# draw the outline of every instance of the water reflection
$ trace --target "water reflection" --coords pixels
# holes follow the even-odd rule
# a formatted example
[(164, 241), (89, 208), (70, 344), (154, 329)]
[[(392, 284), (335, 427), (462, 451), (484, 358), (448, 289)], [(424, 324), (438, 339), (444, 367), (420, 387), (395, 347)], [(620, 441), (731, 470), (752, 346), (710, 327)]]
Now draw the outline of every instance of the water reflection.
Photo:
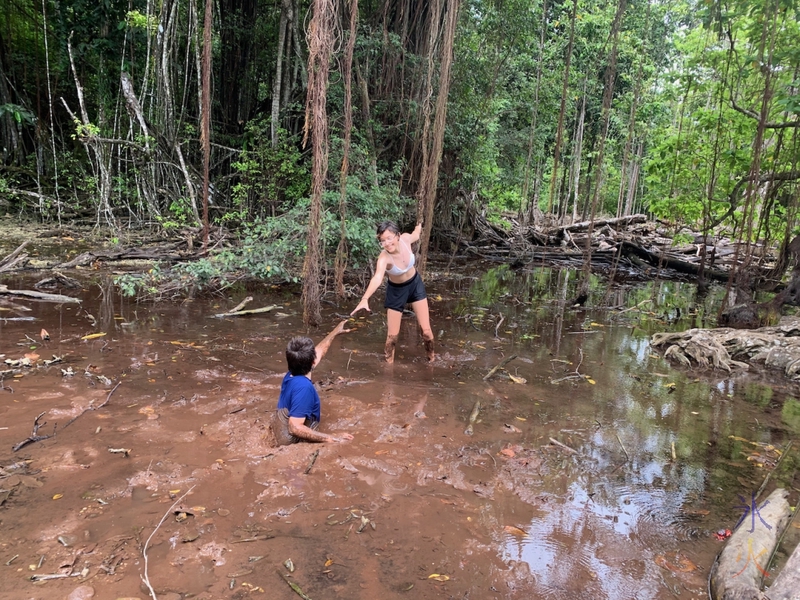
[[(576, 295), (580, 278), (573, 270), (543, 269), (516, 273), (501, 265), (471, 279), (453, 309), (464, 326), (460, 332), (474, 347), (483, 343), (496, 361), (512, 352), (531, 359), (531, 364), (518, 366), (516, 373), (533, 382), (546, 416), (527, 442), (555, 437), (579, 452), (575, 457), (549, 459), (550, 470), (536, 486), (553, 494), (543, 509), (526, 522), (511, 521), (528, 533), (526, 537), (504, 532), (500, 540), (502, 558), (527, 563), (536, 582), (534, 589), (544, 597), (653, 598), (704, 592), (706, 574), (700, 569), (672, 573), (658, 564), (670, 564), (663, 553), (678, 552), (710, 567), (706, 554), (717, 552), (708, 536), (717, 524), (736, 523), (738, 497), (757, 490), (767, 472), (748, 461), (755, 444), (784, 445), (788, 433), (763, 411), (783, 405), (783, 422), (790, 427), (800, 425), (800, 403), (745, 375), (678, 371), (650, 349), (649, 338), (653, 332), (711, 325), (724, 290), (716, 288), (698, 297), (694, 284), (654, 281), (640, 285), (609, 287), (605, 279), (591, 278), (587, 307), (566, 307), (567, 300)], [(523, 386), (504, 385), (503, 391), (517, 414), (530, 415), (530, 391)]]

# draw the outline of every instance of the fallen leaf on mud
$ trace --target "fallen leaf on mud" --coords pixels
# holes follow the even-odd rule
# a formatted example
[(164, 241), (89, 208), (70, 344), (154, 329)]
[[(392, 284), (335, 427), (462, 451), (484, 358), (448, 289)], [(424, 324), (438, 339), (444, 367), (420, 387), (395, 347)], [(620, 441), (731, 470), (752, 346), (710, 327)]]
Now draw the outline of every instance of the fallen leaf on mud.
[(522, 529), (515, 526), (507, 525), (503, 528), (505, 532), (518, 537), (527, 537), (528, 534)]
[(294, 572), (295, 568), (292, 559), (288, 559), (283, 563), (286, 569), (290, 572)]
[(375, 452), (375, 455), (380, 455), (385, 454), (389, 452), (389, 450), (380, 450)]
[(63, 494), (58, 493), (60, 494), (55, 494), (52, 498), (53, 500), (57, 500), (62, 498), (63, 496)]
[(698, 567), (687, 558), (678, 553), (670, 553), (669, 555), (665, 554), (656, 556), (655, 563), (659, 566), (673, 572), (691, 572), (696, 570)]
[(503, 431), (506, 433), (521, 433), (521, 430), (515, 426), (511, 424), (506, 423), (503, 427)]
[(449, 576), (442, 574), (437, 574), (435, 573), (428, 576), (428, 579), (433, 579), (437, 581), (444, 582), (450, 580)]
[(106, 332), (103, 332), (99, 333), (89, 334), (81, 337), (80, 339), (85, 340), (90, 340), (95, 339), (106, 336), (107, 334)]
[(39, 359), (41, 355), (31, 352), (33, 353), (27, 353), (23, 356), (31, 361), (35, 361)]
[(515, 451), (510, 448), (505, 448), (500, 451), (500, 454), (509, 458), (513, 458), (515, 455)]
[(514, 418), (520, 421), (527, 421), (527, 419), (523, 417), (517, 416)]
[(593, 378), (587, 376), (586, 379), (587, 382), (593, 385), (597, 384), (596, 383), (596, 381), (592, 379)]
[(169, 490), (169, 494), (172, 495), (177, 495), (182, 490), (178, 489), (174, 489), (176, 490)]
[(324, 567), (328, 567), (332, 565), (334, 562), (334, 560), (330, 558), (328, 558), (324, 564)]

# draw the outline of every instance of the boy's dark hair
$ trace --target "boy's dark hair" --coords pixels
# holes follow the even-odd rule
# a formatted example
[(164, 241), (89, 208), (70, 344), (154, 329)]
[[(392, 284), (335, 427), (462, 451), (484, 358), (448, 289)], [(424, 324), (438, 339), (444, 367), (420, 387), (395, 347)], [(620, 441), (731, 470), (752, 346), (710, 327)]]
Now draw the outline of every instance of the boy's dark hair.
[(289, 372), (294, 376), (300, 376), (308, 374), (312, 369), (316, 357), (315, 344), (309, 337), (294, 337), (288, 342), (286, 350), (286, 356)]
[(377, 237), (380, 238), (381, 234), (388, 230), (389, 231), (394, 234), (399, 234), (400, 232), (398, 225), (395, 222), (387, 220), (380, 223), (377, 227)]

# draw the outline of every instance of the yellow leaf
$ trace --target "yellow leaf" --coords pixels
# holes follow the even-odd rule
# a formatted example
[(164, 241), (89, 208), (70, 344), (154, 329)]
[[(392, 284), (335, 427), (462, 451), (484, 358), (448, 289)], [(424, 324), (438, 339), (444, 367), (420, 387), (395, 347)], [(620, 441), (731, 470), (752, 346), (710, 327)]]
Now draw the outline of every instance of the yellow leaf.
[(587, 377), (586, 380), (589, 383), (593, 385), (597, 384), (596, 383), (596, 381), (589, 377)]
[(590, 325), (590, 327), (604, 327), (604, 325), (599, 323), (593, 322), (591, 322)]
[(85, 335), (86, 336), (81, 337), (82, 340), (89, 340), (98, 338), (103, 337), (107, 335), (105, 331), (101, 333), (97, 333)]
[(435, 573), (428, 576), (428, 579), (433, 579), (437, 581), (444, 582), (450, 580), (449, 576), (442, 574), (437, 574)]
[(179, 493), (180, 493), (181, 490), (180, 489), (177, 489), (173, 490), (169, 490), (169, 493), (175, 495)]
[(516, 416), (515, 419), (516, 419), (520, 421), (526, 421), (527, 419), (523, 417)]
[(519, 377), (509, 374), (509, 378), (510, 378), (512, 382), (519, 384), (524, 384), (528, 382), (525, 378)]
[(60, 494), (55, 494), (52, 498), (53, 500), (57, 500), (62, 498), (63, 496), (63, 494), (59, 493)]
[(333, 563), (334, 562), (333, 559), (329, 559), (325, 562), (324, 566), (327, 567), (331, 566)]
[(677, 385), (673, 382), (672, 382), (665, 384), (665, 387), (668, 388), (675, 388), (676, 386)]
[(527, 537), (528, 534), (522, 529), (515, 526), (507, 525), (503, 528), (505, 532), (519, 537)]

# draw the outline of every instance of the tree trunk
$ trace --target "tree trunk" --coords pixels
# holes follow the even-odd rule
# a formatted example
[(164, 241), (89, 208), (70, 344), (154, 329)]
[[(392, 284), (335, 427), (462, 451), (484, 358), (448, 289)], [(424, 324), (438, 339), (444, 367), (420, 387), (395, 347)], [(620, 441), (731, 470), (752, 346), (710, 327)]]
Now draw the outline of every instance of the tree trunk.
[(212, 0), (206, 0), (204, 20), (203, 39), (202, 92), (201, 117), (201, 141), (203, 153), (203, 248), (206, 252), (208, 245), (209, 227), (208, 214), (210, 163), (210, 123), (211, 101), (211, 45), (212, 13), (213, 5)]
[(439, 88), (436, 103), (433, 136), (433, 143), (423, 181), (420, 182), (420, 192), (417, 199), (422, 201), (417, 217), (426, 224), (422, 231), (420, 242), (420, 258), (417, 268), (424, 276), (426, 266), (431, 230), (434, 223), (434, 211), (439, 168), (442, 155), (447, 109), (447, 101), (450, 85), (454, 43), (460, 0), (447, 0), (441, 63), (439, 79)]
[(328, 129), (326, 100), (329, 77), (330, 59), (334, 42), (333, 31), (336, 12), (332, 0), (313, 0), (313, 15), (309, 30), (308, 90), (304, 131), (304, 146), (310, 134), (312, 141), (312, 185), (307, 236), (307, 250), (303, 270), (304, 283), (302, 296), (304, 311), (303, 315), (306, 326), (318, 326), (321, 318), (320, 311), (320, 267), (324, 260), (321, 225), (322, 202), (328, 165)]
[(271, 112), (271, 137), (273, 149), (277, 147), (279, 123), (281, 89), (282, 81), (284, 48), (286, 44), (287, 25), (291, 14), (292, 8), (291, 0), (282, 0), (277, 51), (275, 78), (273, 84), (273, 88)]

